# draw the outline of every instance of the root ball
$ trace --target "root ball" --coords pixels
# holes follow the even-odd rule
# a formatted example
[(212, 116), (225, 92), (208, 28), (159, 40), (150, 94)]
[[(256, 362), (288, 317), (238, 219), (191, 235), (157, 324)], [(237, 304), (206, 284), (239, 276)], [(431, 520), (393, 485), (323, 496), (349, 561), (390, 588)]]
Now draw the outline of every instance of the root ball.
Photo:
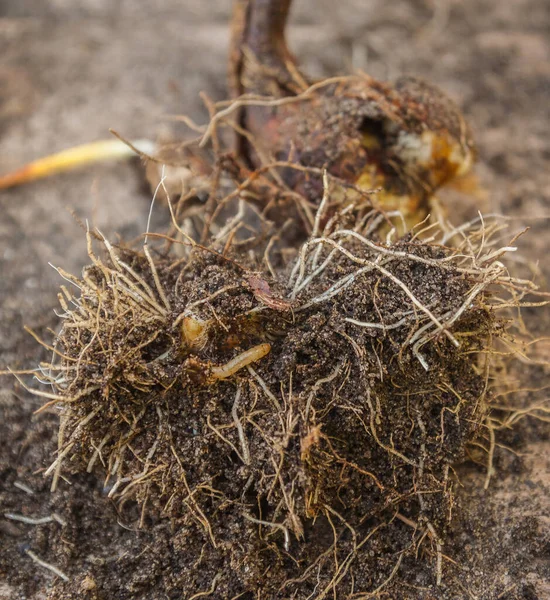
[(101, 259), (90, 250), (92, 264), (76, 279), (77, 295), (62, 288), (63, 320), (50, 373), (61, 415), (59, 451), (49, 473), (84, 470), (103, 472), (106, 494), (122, 501), (139, 501), (147, 514), (170, 514), (179, 525), (178, 537), (189, 556), (188, 572), (181, 574), (181, 586), (190, 595), (206, 588), (192, 565), (199, 559), (215, 566), (217, 592), (222, 598), (261, 589), (270, 597), (306, 598), (316, 588), (319, 598), (334, 593), (343, 598), (357, 589), (370, 593), (382, 584), (370, 575), (386, 571), (388, 583), (403, 561), (421, 553), (434, 563), (434, 578), (440, 578), (442, 550), (453, 504), (453, 465), (463, 460), (467, 448), (485, 429), (494, 340), (505, 330), (497, 312), (501, 296), (516, 288), (499, 259), (498, 231), (472, 227), (455, 250), (442, 244), (449, 232), (436, 231), (431, 242), (419, 242), (411, 232), (397, 241), (379, 239), (378, 213), (347, 210), (347, 215), (331, 219), (299, 248), (290, 260), (258, 265), (253, 258), (219, 239), (208, 247), (193, 245), (182, 258), (159, 252), (154, 262), (148, 245), (143, 251), (115, 248), (105, 241)]

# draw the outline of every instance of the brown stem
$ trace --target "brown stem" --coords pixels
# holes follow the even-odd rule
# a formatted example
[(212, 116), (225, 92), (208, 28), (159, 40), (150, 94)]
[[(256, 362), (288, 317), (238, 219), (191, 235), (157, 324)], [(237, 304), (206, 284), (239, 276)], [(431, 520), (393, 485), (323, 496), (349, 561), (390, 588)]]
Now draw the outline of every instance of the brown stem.
[(291, 3), (291, 0), (252, 0), (252, 10), (250, 14), (247, 43), (252, 51), (259, 56), (274, 53), (281, 55), (288, 54), (286, 46), (284, 33)]
[(285, 38), (285, 29), (292, 0), (234, 0), (232, 23), (232, 36), (229, 60), (229, 85), (231, 93), (234, 97), (243, 93), (255, 93), (277, 95), (293, 94), (302, 91), (307, 87), (306, 81), (300, 73), (295, 61), (288, 49)]

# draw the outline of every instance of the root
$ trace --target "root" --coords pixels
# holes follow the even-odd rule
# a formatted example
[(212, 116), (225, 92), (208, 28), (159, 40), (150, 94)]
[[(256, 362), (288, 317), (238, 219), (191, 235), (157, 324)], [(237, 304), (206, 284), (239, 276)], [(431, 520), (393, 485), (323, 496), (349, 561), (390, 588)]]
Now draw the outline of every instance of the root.
[[(340, 182), (320, 169), (324, 193), (317, 212), (301, 207), (312, 234), (297, 248), (285, 248), (285, 234), (297, 235), (292, 221), (281, 229), (248, 203), (254, 195), (276, 192), (298, 205), (302, 201), (278, 183), (275, 169), (291, 167), (285, 162), (275, 162), (253, 173), (232, 163), (226, 167), (236, 186), (229, 192), (220, 183), (227, 174), (220, 162), (204, 222), (190, 222), (185, 209), (172, 204), (162, 176), (154, 197), (165, 194), (172, 222), (167, 234), (146, 233), (138, 251), (111, 244), (99, 231), (86, 231), (90, 265), (79, 278), (57, 269), (68, 283), (60, 292), (62, 328), (52, 344), (43, 343), (53, 355), (51, 363), (16, 375), (25, 389), (34, 390), (21, 377), (32, 375), (51, 389), (35, 391), (46, 401), (40, 411), (56, 405), (62, 410), (57, 455), (46, 471), (55, 490), (62, 472), (103, 471), (108, 494), (122, 506), (132, 498), (140, 504), (139, 526), (149, 512), (170, 516), (200, 539), (202, 561), (213, 549), (227, 554), (234, 565), (251, 556), (263, 556), (271, 568), (269, 590), (284, 589), (289, 596), (306, 584), (318, 599), (345, 594), (358, 599), (393, 593), (405, 555), (429, 556), (438, 586), (443, 580), (444, 536), (452, 511), (453, 463), (477, 443), (484, 447), (489, 465), (485, 486), (489, 485), (498, 432), (528, 415), (545, 420), (550, 410), (542, 403), (514, 407), (495, 391), (497, 367), (519, 352), (510, 341), (514, 334), (499, 315), (531, 303), (532, 284), (512, 277), (502, 261), (505, 253), (515, 250), (501, 225), (482, 218), (464, 229), (423, 224), (398, 240), (399, 214), (376, 211), (366, 196), (343, 205), (333, 197), (341, 193)], [(217, 595), (227, 573), (217, 568), (195, 594), (194, 598)], [(405, 549), (389, 529), (404, 526), (413, 528), (411, 545)], [(367, 580), (357, 575), (374, 565), (387, 564), (381, 576)], [(218, 107), (218, 126), (233, 114), (234, 107)], [(29, 526), (52, 522), (52, 517), (25, 517)], [(460, 241), (454, 249), (440, 243), (450, 235)], [(489, 442), (478, 441), (480, 428), (489, 430)], [(215, 142), (215, 122), (203, 135)]]
[(375, 412), (371, 401), (370, 394), (370, 390), (367, 390), (367, 394), (365, 399), (369, 407), (370, 422), (370, 426), (372, 434), (378, 445), (382, 448), (388, 453), (398, 457), (400, 459), (406, 463), (414, 467), (420, 467), (419, 463), (416, 462), (408, 458), (398, 451), (386, 445), (379, 439), (376, 428), (375, 421)]
[(4, 517), (10, 520), (21, 522), (25, 524), (34, 525), (38, 525), (56, 522), (63, 526), (67, 524), (64, 519), (55, 513), (45, 517), (29, 517), (12, 513), (4, 513)]
[(242, 454), (242, 459), (245, 465), (250, 465), (250, 453), (244, 432), (242, 424), (238, 416), (237, 409), (241, 394), (241, 387), (239, 386), (236, 394), (232, 409), (232, 417), (238, 432), (239, 440), (241, 444)]
[(190, 597), (189, 600), (194, 600), (198, 598), (205, 597), (212, 595), (215, 591), (218, 584), (222, 576), (222, 574), (221, 573), (217, 573), (212, 581), (211, 587), (208, 591), (202, 592), (197, 593)]
[(399, 569), (405, 552), (401, 552), (396, 563), (387, 579), (374, 590), (368, 593), (363, 593), (353, 594), (350, 598), (358, 600), (364, 600), (378, 596), (383, 589), (388, 586), (393, 579), (397, 573)]
[(242, 516), (247, 520), (253, 523), (261, 525), (278, 529), (283, 532), (284, 538), (284, 546), (286, 551), (288, 552), (290, 548), (290, 536), (289, 531), (283, 524), (279, 523), (275, 523), (257, 519), (246, 513), (242, 513)]
[(25, 550), (25, 553), (37, 564), (53, 573), (64, 581), (69, 583), (70, 579), (63, 571), (51, 564), (38, 557), (33, 551), (29, 550)]
[(155, 152), (157, 146), (148, 140), (137, 140), (130, 146), (117, 140), (103, 140), (74, 147), (46, 157), (36, 160), (13, 172), (0, 177), (0, 190), (24, 184), (81, 167), (104, 161), (130, 158), (142, 151), (151, 154)]

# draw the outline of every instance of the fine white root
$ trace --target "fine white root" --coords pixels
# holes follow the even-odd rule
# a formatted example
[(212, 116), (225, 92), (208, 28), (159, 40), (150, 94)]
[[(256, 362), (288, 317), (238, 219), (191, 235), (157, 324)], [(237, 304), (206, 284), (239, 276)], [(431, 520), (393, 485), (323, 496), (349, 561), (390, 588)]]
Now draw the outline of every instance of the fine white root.
[(34, 490), (25, 484), (21, 482), (15, 481), (13, 485), (17, 488), (23, 491), (29, 495), (34, 495)]
[(210, 596), (215, 592), (217, 585), (222, 575), (221, 573), (217, 573), (215, 577), (213, 578), (211, 586), (209, 590), (203, 592), (199, 592), (190, 597), (189, 600), (194, 600), (205, 597)]
[(345, 321), (363, 328), (376, 329), (380, 329), (386, 331), (396, 329), (401, 327), (411, 321), (411, 316), (414, 316), (414, 311), (406, 311), (405, 316), (394, 323), (388, 324), (373, 322), (364, 322), (351, 318), (344, 318)]
[(70, 582), (70, 578), (62, 571), (60, 569), (49, 563), (48, 563), (37, 556), (33, 551), (29, 550), (25, 550), (25, 553), (36, 563), (40, 566), (50, 571), (59, 577), (66, 582)]
[(243, 462), (247, 465), (251, 464), (250, 463), (250, 453), (242, 424), (238, 416), (237, 410), (239, 401), (241, 396), (241, 388), (240, 385), (237, 391), (232, 409), (232, 414), (233, 420), (237, 429), (238, 434), (241, 445)]
[(484, 484), (484, 488), (486, 491), (489, 487), (491, 478), (495, 471), (493, 464), (494, 456), (495, 444), (495, 432), (490, 418), (487, 418), (487, 425), (489, 433), (490, 444), (488, 453), (487, 464), (487, 471), (486, 478)]
[(376, 428), (375, 421), (376, 421), (374, 408), (370, 396), (370, 391), (368, 388), (367, 391), (366, 400), (369, 407), (370, 428), (373, 436), (376, 442), (386, 451), (396, 456), (408, 464), (412, 466), (419, 467), (418, 463), (410, 459), (398, 451), (391, 447), (383, 443), (379, 438)]
[(7, 519), (24, 523), (24, 524), (35, 525), (48, 524), (46, 523), (56, 522), (64, 526), (66, 523), (64, 519), (55, 513), (45, 517), (25, 517), (27, 516), (11, 513), (4, 513), (4, 517)]
[(246, 513), (242, 513), (244, 518), (254, 523), (265, 526), (269, 527), (276, 528), (282, 531), (284, 536), (284, 546), (286, 551), (288, 551), (290, 546), (290, 536), (289, 531), (283, 524), (279, 523), (270, 522), (254, 518)]

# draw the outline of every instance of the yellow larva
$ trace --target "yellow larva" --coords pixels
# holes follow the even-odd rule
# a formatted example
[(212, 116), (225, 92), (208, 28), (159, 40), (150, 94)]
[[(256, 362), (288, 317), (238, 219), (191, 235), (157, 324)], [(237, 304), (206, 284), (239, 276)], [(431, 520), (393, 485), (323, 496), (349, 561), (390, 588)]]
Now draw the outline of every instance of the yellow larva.
[(214, 379), (225, 379), (230, 377), (243, 368), (259, 360), (268, 354), (271, 349), (271, 345), (267, 343), (263, 343), (245, 351), (223, 365), (211, 367), (211, 377)]

